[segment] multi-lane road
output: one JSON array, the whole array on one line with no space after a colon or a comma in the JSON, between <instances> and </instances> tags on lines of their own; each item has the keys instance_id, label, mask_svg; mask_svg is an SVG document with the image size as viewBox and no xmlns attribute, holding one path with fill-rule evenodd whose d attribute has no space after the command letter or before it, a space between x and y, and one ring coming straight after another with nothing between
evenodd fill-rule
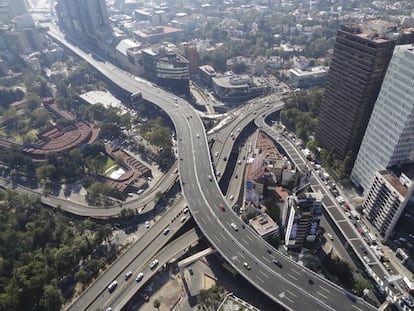
<instances>
[{"instance_id":1,"label":"multi-lane road","mask_svg":"<svg viewBox=\"0 0 414 311\"><path fill-rule=\"evenodd\" d=\"M350 221L331 193L326 187L319 177L317 172L308 163L304 156L286 135L283 135L281 131L267 124L264 118L256 118L257 125L262 127L265 132L279 143L292 160L298 169L303 172L310 170L311 174L309 179L310 187L315 191L320 191L323 195L322 203L326 212L336 226L339 233L345 240L364 266L367 272L379 285L384 287L386 292L391 298L395 298L395 294L393 289L387 286L389 274L378 259L377 257L372 254L369 247ZM369 265L364 257L368 257L371 263Z\"/></svg>"},{"instance_id":2,"label":"multi-lane road","mask_svg":"<svg viewBox=\"0 0 414 311\"><path fill-rule=\"evenodd\" d=\"M127 285L123 281L126 271L133 271L133 280L139 272L144 272L146 280L149 275L147 267L149 263L160 250L164 247L174 234L182 227L183 223L178 220L183 214L184 201L172 208L158 221L144 233L142 237L129 248L127 252L116 260L105 272L100 275L98 279L87 288L76 301L66 308L66 310L75 311L100 309L102 306L107 305L112 301L114 296L121 300L123 296L119 298L118 293L128 294L123 292L122 289ZM108 293L107 286L114 280L118 280L119 288L112 294ZM167 234L163 234L164 229L168 227L171 231ZM130 284L128 283L128 287L135 286Z\"/></svg>"},{"instance_id":3,"label":"multi-lane road","mask_svg":"<svg viewBox=\"0 0 414 311\"><path fill-rule=\"evenodd\" d=\"M206 134L201 119L188 103L181 99L174 103L173 95L164 91L144 80L138 79L106 62L96 60L78 48L66 42L59 32L50 30L50 36L86 60L100 72L119 87L132 93L141 92L144 99L157 105L169 115L175 127L178 139L179 171L183 192L189 204L193 217L206 237L211 243L230 264L260 290L275 301L292 310L375 310L372 306L352 296L341 288L306 269L272 249L270 255L268 244L247 227L243 229L243 223L228 207L226 202L215 179L208 178L213 172ZM273 257L283 263L283 268L279 268L272 263ZM243 266L245 262L251 266L250 271ZM239 229L235 230L229 225L235 223ZM220 210L219 205L225 206L225 211Z\"/></svg>"}]
</instances>

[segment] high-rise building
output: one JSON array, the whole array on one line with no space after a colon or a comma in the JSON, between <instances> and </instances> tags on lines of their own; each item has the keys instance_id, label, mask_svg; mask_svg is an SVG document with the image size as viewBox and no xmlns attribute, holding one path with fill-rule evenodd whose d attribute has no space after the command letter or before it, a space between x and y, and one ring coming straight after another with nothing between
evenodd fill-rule
<instances>
[{"instance_id":1,"label":"high-rise building","mask_svg":"<svg viewBox=\"0 0 414 311\"><path fill-rule=\"evenodd\" d=\"M23 15L29 14L27 6L25 0L0 0L0 5L10 5L12 11L13 17Z\"/></svg>"},{"instance_id":2,"label":"high-rise building","mask_svg":"<svg viewBox=\"0 0 414 311\"><path fill-rule=\"evenodd\" d=\"M67 33L76 38L89 39L96 39L101 40L103 39L102 35L105 35L110 27L109 15L107 10L107 6L105 0L58 0L56 7L56 11L59 22L59 26L64 29Z\"/></svg>"},{"instance_id":3,"label":"high-rise building","mask_svg":"<svg viewBox=\"0 0 414 311\"><path fill-rule=\"evenodd\" d=\"M365 191L367 191L372 183L376 172L391 167L414 161L414 45L397 45L395 49L387 71L362 142L351 176L353 182Z\"/></svg>"},{"instance_id":4,"label":"high-rise building","mask_svg":"<svg viewBox=\"0 0 414 311\"><path fill-rule=\"evenodd\" d=\"M326 90L322 100L319 122L316 133L316 138L321 147L329 151L333 151L337 159L345 159L350 152L352 165L357 153L374 105L380 89L382 81L393 51L395 43L394 37L396 32L396 26L391 23L378 20L369 20L359 24L342 25L338 31L326 86Z\"/></svg>"},{"instance_id":5,"label":"high-rise building","mask_svg":"<svg viewBox=\"0 0 414 311\"><path fill-rule=\"evenodd\" d=\"M414 184L413 180L403 173L399 178L392 172L388 170L384 170L376 173L366 199L363 205L363 212L367 218L385 239L387 239L393 231L397 222L404 210L409 205L414 206L412 199Z\"/></svg>"},{"instance_id":6,"label":"high-rise building","mask_svg":"<svg viewBox=\"0 0 414 311\"><path fill-rule=\"evenodd\" d=\"M319 227L319 223L322 216L322 209L321 205L323 196L321 192L314 193L300 193L295 196L289 197L287 201L287 210L285 224L285 245L289 248L299 248L303 246L304 242L312 242L316 239L316 235Z\"/></svg>"}]
</instances>

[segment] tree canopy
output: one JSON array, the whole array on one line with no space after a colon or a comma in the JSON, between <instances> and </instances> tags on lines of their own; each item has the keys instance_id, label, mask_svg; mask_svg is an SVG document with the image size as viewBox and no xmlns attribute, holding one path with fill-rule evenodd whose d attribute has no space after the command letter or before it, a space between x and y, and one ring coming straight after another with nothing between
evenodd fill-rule
<instances>
[{"instance_id":1,"label":"tree canopy","mask_svg":"<svg viewBox=\"0 0 414 311\"><path fill-rule=\"evenodd\" d=\"M83 271L84 277L78 280L86 285L108 261L113 259L115 252L109 249L108 244L102 243L108 239L111 232L111 225L101 225L88 220L81 221L69 218L60 213L46 208L42 205L37 197L22 196L10 190L0 190L0 310L36 310L41 311L60 310L64 301L63 292L71 294L74 286L73 277Z\"/></svg>"}]
</instances>

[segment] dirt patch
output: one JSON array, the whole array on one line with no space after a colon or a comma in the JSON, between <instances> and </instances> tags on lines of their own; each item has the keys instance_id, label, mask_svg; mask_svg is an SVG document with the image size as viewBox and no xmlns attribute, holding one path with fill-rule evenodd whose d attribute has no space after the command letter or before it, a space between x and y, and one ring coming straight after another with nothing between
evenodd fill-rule
<instances>
[{"instance_id":1,"label":"dirt patch","mask_svg":"<svg viewBox=\"0 0 414 311\"><path fill-rule=\"evenodd\" d=\"M217 279L214 277L204 273L203 276L203 287L205 290L209 289L215 285L216 285L216 283Z\"/></svg>"}]
</instances>

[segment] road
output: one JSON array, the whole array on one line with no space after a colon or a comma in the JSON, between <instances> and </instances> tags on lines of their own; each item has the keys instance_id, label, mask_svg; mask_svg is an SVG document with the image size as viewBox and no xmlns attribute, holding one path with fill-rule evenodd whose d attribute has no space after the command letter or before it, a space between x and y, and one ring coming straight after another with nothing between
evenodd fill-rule
<instances>
[{"instance_id":1,"label":"road","mask_svg":"<svg viewBox=\"0 0 414 311\"><path fill-rule=\"evenodd\" d=\"M49 35L62 44L86 60L99 71L119 87L132 93L141 92L144 99L155 104L164 110L170 117L175 127L178 139L179 167L180 179L184 195L188 202L193 216L200 229L209 241L232 266L242 275L270 298L291 310L305 309L310 310L375 310L372 306L359 299L349 299L350 295L341 288L304 268L275 250L271 254L267 254L268 244L249 229L234 230L229 226L232 222L242 229L242 222L229 208L215 179L209 180L208 175L212 176L213 172L206 134L201 120L192 107L181 98L174 104L173 95L160 89L151 83L131 75L102 60L96 60L78 48L66 42L60 33L50 30ZM284 264L283 270L275 266L271 261L275 257ZM242 266L245 261L251 265L251 270L247 270ZM225 213L217 207L221 204L225 206ZM312 278L312 285L308 282Z\"/></svg>"},{"instance_id":2,"label":"road","mask_svg":"<svg viewBox=\"0 0 414 311\"><path fill-rule=\"evenodd\" d=\"M183 224L178 219L183 214L182 211L185 203L181 203L173 207L158 221L153 224L143 236L130 247L126 253L121 256L103 273L70 305L65 309L69 311L88 310L95 310L107 304L109 298L111 298L108 292L107 287L113 280L117 280L120 285L125 273L130 270L133 271L135 276L141 271L143 267L148 265L152 258L158 251L164 247L173 235ZM170 231L166 236L162 232L166 227L170 227Z\"/></svg>"},{"instance_id":3,"label":"road","mask_svg":"<svg viewBox=\"0 0 414 311\"><path fill-rule=\"evenodd\" d=\"M134 278L138 274L134 274L128 282L125 282L122 278L121 281L126 283L117 291L118 295L112 295L113 297L105 303L105 307L110 307L114 310L121 310L133 297L138 290L161 268L170 261L185 254L190 246L194 246L198 241L199 237L195 229L192 229L171 242L167 245L155 256L159 263L156 269L150 269L149 265L144 265L140 271L144 274L142 281L136 282ZM97 309L88 308L93 311Z\"/></svg>"},{"instance_id":4,"label":"road","mask_svg":"<svg viewBox=\"0 0 414 311\"><path fill-rule=\"evenodd\" d=\"M67 199L54 196L47 196L43 195L36 190L24 186L19 184L14 185L19 192L32 195L39 195L42 203L53 207L57 207L69 213L76 215L85 217L100 218L100 219L117 217L123 209L137 209L140 214L148 212L152 210L157 202L156 198L158 191L165 192L178 180L178 176L174 172L172 168L168 173L164 175L162 179L158 181L156 186L145 193L141 195L139 199L129 201L123 204L122 206L118 205L106 207L90 207ZM10 180L0 177L0 187L9 188L11 187Z\"/></svg>"},{"instance_id":5,"label":"road","mask_svg":"<svg viewBox=\"0 0 414 311\"><path fill-rule=\"evenodd\" d=\"M321 191L323 195L322 205L336 227L337 231L347 242L349 246L357 256L365 268L367 273L380 285L384 287L386 292L392 299L396 299L396 293L393 288L386 286L388 282L385 277L390 277L389 272L385 270L378 258L372 253L369 247L345 214L342 208L337 202L331 193L326 187L319 177L318 172L311 168L304 156L286 135L284 135L278 130L266 123L264 119L256 119L257 124L270 136L274 138L279 143L296 166L303 172L309 169L311 170L311 176L309 180L311 188L315 191ZM368 265L363 257L368 257L372 264ZM361 246L369 252L366 255Z\"/></svg>"}]
</instances>

